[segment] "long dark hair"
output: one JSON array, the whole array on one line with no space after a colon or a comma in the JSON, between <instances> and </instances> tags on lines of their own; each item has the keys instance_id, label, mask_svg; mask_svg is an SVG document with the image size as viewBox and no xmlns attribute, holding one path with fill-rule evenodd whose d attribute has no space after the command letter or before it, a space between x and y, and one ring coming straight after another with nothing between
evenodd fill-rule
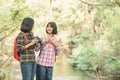
<instances>
[{"instance_id":1,"label":"long dark hair","mask_svg":"<svg viewBox=\"0 0 120 80\"><path fill-rule=\"evenodd\" d=\"M21 25L21 30L20 28L21 31L26 33L31 32L32 28L34 24L34 20L31 18L27 18L29 17L25 18L24 18Z\"/></svg>"},{"instance_id":2,"label":"long dark hair","mask_svg":"<svg viewBox=\"0 0 120 80\"><path fill-rule=\"evenodd\" d=\"M52 35L53 34L57 34L57 26L55 22L48 22L47 26L46 27L46 33L49 33L47 32L47 28L50 24L50 27L54 28L53 29Z\"/></svg>"}]
</instances>

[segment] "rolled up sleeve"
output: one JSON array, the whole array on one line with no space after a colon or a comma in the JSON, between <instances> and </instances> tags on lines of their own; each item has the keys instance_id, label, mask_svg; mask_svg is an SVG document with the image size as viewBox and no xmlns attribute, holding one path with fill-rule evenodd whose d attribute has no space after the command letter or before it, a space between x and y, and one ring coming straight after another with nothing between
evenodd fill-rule
<instances>
[{"instance_id":1,"label":"rolled up sleeve","mask_svg":"<svg viewBox=\"0 0 120 80\"><path fill-rule=\"evenodd\" d=\"M18 54L19 54L25 50L25 49L24 36L20 34L19 34L16 40L17 42L17 48Z\"/></svg>"}]
</instances>

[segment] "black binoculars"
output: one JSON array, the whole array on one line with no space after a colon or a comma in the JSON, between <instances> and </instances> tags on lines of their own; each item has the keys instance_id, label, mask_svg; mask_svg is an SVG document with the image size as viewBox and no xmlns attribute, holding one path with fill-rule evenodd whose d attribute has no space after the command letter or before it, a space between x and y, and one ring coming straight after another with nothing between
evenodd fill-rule
<instances>
[{"instance_id":1,"label":"black binoculars","mask_svg":"<svg viewBox=\"0 0 120 80\"><path fill-rule=\"evenodd\" d=\"M38 44L39 42L41 45L42 40L37 36L34 38L38 40Z\"/></svg>"}]
</instances>

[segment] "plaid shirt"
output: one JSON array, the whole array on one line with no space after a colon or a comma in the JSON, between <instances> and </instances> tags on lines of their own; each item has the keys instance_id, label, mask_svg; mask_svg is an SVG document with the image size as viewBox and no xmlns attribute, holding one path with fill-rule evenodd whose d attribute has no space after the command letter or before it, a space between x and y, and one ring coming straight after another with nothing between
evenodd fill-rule
<instances>
[{"instance_id":1,"label":"plaid shirt","mask_svg":"<svg viewBox=\"0 0 120 80\"><path fill-rule=\"evenodd\" d=\"M55 60L56 55L59 55L60 53L60 46L55 47L53 44L49 43L45 43L45 38L43 37L41 37L42 43L42 47L41 45L42 49L40 55L38 56L36 60L37 64L39 64L43 66L46 66L53 67ZM57 43L60 44L60 40L58 39L57 38ZM37 50L39 49L37 48L36 48Z\"/></svg>"},{"instance_id":2,"label":"plaid shirt","mask_svg":"<svg viewBox=\"0 0 120 80\"><path fill-rule=\"evenodd\" d=\"M25 37L22 33L19 33L19 34L16 39L17 43L17 50L20 56L20 62L34 62L35 60L34 48L36 47L33 46L28 47L30 48L25 49L24 46L30 43L34 37L33 38L33 33L25 33L27 40L26 42Z\"/></svg>"}]
</instances>

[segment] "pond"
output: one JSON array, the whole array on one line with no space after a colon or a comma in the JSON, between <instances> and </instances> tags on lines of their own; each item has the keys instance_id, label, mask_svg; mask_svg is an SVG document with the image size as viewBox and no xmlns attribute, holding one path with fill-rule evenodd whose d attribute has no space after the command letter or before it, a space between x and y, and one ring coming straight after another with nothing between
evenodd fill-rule
<instances>
[{"instance_id":1,"label":"pond","mask_svg":"<svg viewBox=\"0 0 120 80\"><path fill-rule=\"evenodd\" d=\"M63 55L58 56L54 66L53 80L120 80L120 78L116 77L115 78L113 77L102 79L94 79L93 77L87 76L89 75L85 72L73 69L70 64L68 60L68 58L66 54L61 54ZM16 62L17 64L13 66L12 66L11 71L12 75L11 73L11 79L9 80L22 80L20 69L19 64L19 62Z\"/></svg>"},{"instance_id":2,"label":"pond","mask_svg":"<svg viewBox=\"0 0 120 80\"><path fill-rule=\"evenodd\" d=\"M58 58L57 56L57 60L54 67L54 80L95 80L91 77L87 76L87 74L85 72L76 70L72 68L68 60L68 59L67 55L64 54L60 55Z\"/></svg>"}]
</instances>

